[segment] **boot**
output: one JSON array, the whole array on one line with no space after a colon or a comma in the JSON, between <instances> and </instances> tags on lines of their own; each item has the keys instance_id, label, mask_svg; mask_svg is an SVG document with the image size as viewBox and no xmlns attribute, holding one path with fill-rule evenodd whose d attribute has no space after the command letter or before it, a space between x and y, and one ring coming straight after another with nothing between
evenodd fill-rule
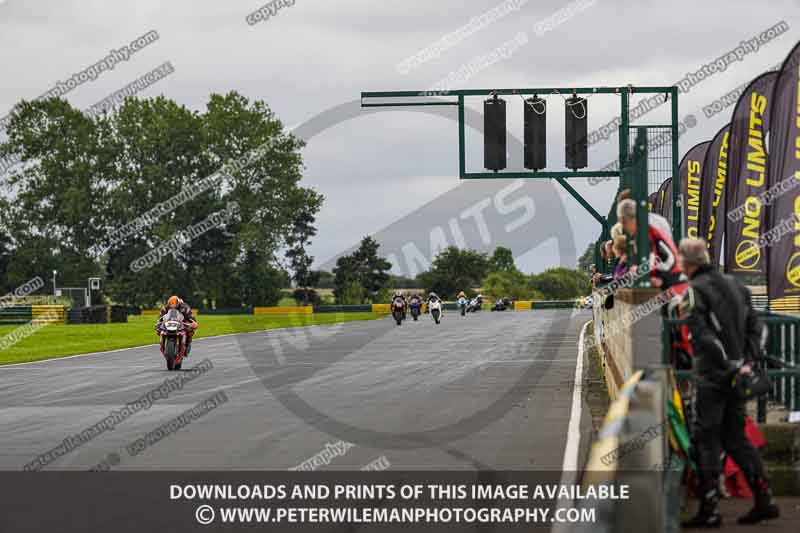
<instances>
[{"instance_id":1,"label":"boot","mask_svg":"<svg viewBox=\"0 0 800 533\"><path fill-rule=\"evenodd\" d=\"M695 516L691 519L682 523L681 526L684 528L719 528L723 522L718 508L719 500L718 494L716 489L710 489L701 500L700 508Z\"/></svg>"},{"instance_id":2,"label":"boot","mask_svg":"<svg viewBox=\"0 0 800 533\"><path fill-rule=\"evenodd\" d=\"M768 480L762 477L752 481L748 480L750 486L754 493L755 505L748 513L738 518L737 521L740 524L754 524L762 521L779 517L779 508L774 504L771 491Z\"/></svg>"}]
</instances>

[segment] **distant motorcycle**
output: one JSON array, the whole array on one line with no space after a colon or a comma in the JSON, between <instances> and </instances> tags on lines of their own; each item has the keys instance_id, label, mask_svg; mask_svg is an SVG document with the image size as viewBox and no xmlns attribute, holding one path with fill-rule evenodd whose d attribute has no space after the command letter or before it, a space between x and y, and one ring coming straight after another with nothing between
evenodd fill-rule
<instances>
[{"instance_id":1,"label":"distant motorcycle","mask_svg":"<svg viewBox=\"0 0 800 533\"><path fill-rule=\"evenodd\" d=\"M184 356L186 355L186 342L189 331L189 325L185 320L184 315L176 309L170 309L166 314L161 317L157 326L157 332L160 337L160 350L165 359L168 370L180 370Z\"/></svg>"},{"instance_id":2,"label":"distant motorcycle","mask_svg":"<svg viewBox=\"0 0 800 533\"><path fill-rule=\"evenodd\" d=\"M467 313L471 312L475 312L481 310L482 306L482 296L478 295L469 302L465 310Z\"/></svg>"},{"instance_id":3,"label":"distant motorcycle","mask_svg":"<svg viewBox=\"0 0 800 533\"><path fill-rule=\"evenodd\" d=\"M441 319L442 315L442 306L441 301L437 300L435 301L431 301L428 305L429 311L436 324L440 324Z\"/></svg>"},{"instance_id":4,"label":"distant motorcycle","mask_svg":"<svg viewBox=\"0 0 800 533\"><path fill-rule=\"evenodd\" d=\"M410 302L409 306L411 315L414 321L417 321L420 315L421 311L421 303L419 299L414 298Z\"/></svg>"},{"instance_id":5,"label":"distant motorcycle","mask_svg":"<svg viewBox=\"0 0 800 533\"><path fill-rule=\"evenodd\" d=\"M403 301L397 298L392 305L392 315L396 322L399 327L405 317L405 305Z\"/></svg>"},{"instance_id":6,"label":"distant motorcycle","mask_svg":"<svg viewBox=\"0 0 800 533\"><path fill-rule=\"evenodd\" d=\"M513 302L508 298L501 298L496 301L494 305L491 309L491 311L504 311L511 308L513 306Z\"/></svg>"},{"instance_id":7,"label":"distant motorcycle","mask_svg":"<svg viewBox=\"0 0 800 533\"><path fill-rule=\"evenodd\" d=\"M457 301L460 310L461 316L465 316L466 310L466 309L468 302L466 298L464 297L459 297Z\"/></svg>"}]
</instances>

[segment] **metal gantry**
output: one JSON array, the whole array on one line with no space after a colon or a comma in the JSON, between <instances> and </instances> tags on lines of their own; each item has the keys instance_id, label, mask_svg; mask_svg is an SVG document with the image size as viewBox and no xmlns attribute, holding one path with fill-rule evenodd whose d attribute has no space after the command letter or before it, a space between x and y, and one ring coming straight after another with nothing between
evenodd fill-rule
<instances>
[{"instance_id":1,"label":"metal gantry","mask_svg":"<svg viewBox=\"0 0 800 533\"><path fill-rule=\"evenodd\" d=\"M453 106L458 107L459 179L555 179L593 217L600 223L602 239L609 235L610 218L614 221L613 206L611 217L603 217L568 183L568 179L619 177L621 185L631 188L631 196L637 203L637 234L635 250L635 264L640 264L649 255L648 224L647 142L630 145L630 97L634 94L664 94L671 102L671 122L668 126L672 133L672 179L677 182L679 160L678 155L678 89L674 86L651 86L643 87L626 86L622 87L551 87L496 89L466 89L432 93L428 91L370 91L361 93L361 106L366 107ZM620 95L619 160L619 170L529 171L485 172L466 172L465 124L464 115L465 97L477 96L528 95L543 95L547 94L574 95L612 94ZM672 204L673 212L673 236L677 242L681 236L679 186L673 186ZM414 102L382 102L374 103L364 100L385 99L432 98L439 99ZM649 283L644 275L638 282L645 285ZM441 100L441 98L455 98L455 100Z\"/></svg>"}]
</instances>

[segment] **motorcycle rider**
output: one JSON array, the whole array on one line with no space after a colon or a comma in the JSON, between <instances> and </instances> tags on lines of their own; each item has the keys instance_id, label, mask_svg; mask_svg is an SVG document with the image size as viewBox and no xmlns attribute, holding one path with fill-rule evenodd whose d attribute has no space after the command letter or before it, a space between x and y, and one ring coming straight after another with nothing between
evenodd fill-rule
<instances>
[{"instance_id":1,"label":"motorcycle rider","mask_svg":"<svg viewBox=\"0 0 800 533\"><path fill-rule=\"evenodd\" d=\"M409 304L412 305L421 305L422 302L421 299L417 293L413 293L409 299Z\"/></svg>"},{"instance_id":2,"label":"motorcycle rider","mask_svg":"<svg viewBox=\"0 0 800 533\"><path fill-rule=\"evenodd\" d=\"M405 320L407 305L408 303L405 297L401 291L397 290L394 294L391 301L391 308L394 309L396 301L400 300L403 305L403 317Z\"/></svg>"},{"instance_id":3,"label":"motorcycle rider","mask_svg":"<svg viewBox=\"0 0 800 533\"><path fill-rule=\"evenodd\" d=\"M188 357L191 350L192 339L195 332L199 325L192 313L192 309L187 303L177 296L173 295L168 299L167 304L161 307L159 319L156 324L156 331L158 331L158 327L164 317L170 309L176 309L183 315L184 321L190 323L190 328L188 332L186 343L186 348L184 358Z\"/></svg>"},{"instance_id":4,"label":"motorcycle rider","mask_svg":"<svg viewBox=\"0 0 800 533\"><path fill-rule=\"evenodd\" d=\"M408 299L409 307L410 308L416 307L419 308L418 313L419 315L419 310L421 310L422 302L421 298L419 296L415 291Z\"/></svg>"},{"instance_id":5,"label":"motorcycle rider","mask_svg":"<svg viewBox=\"0 0 800 533\"><path fill-rule=\"evenodd\" d=\"M442 302L440 298L435 292L431 291L428 296L427 303L429 307L432 302L434 302L439 301L437 302L443 303Z\"/></svg>"},{"instance_id":6,"label":"motorcycle rider","mask_svg":"<svg viewBox=\"0 0 800 533\"><path fill-rule=\"evenodd\" d=\"M475 311L481 309L482 305L483 297L480 293L476 297L467 303L467 311Z\"/></svg>"}]
</instances>

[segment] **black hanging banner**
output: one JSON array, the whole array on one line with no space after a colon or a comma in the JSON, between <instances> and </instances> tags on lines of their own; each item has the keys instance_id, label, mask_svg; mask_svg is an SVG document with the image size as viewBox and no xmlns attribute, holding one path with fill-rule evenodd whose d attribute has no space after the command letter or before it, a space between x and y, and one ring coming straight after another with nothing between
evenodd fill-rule
<instances>
[{"instance_id":1,"label":"black hanging banner","mask_svg":"<svg viewBox=\"0 0 800 533\"><path fill-rule=\"evenodd\" d=\"M699 235L707 240L713 265L718 265L720 260L722 240L724 235L725 197L725 187L728 163L730 124L726 124L715 136L708 149L703 167L699 228Z\"/></svg>"},{"instance_id":2,"label":"black hanging banner","mask_svg":"<svg viewBox=\"0 0 800 533\"><path fill-rule=\"evenodd\" d=\"M773 71L760 75L744 91L734 109L729 140L729 163L726 184L726 214L724 262L726 272L739 277L748 277L751 283L753 276L764 276L766 272L763 248L760 238L765 231L766 219L762 196L767 191L767 148L765 140L770 124L770 105L773 87L778 73Z\"/></svg>"},{"instance_id":3,"label":"black hanging banner","mask_svg":"<svg viewBox=\"0 0 800 533\"><path fill-rule=\"evenodd\" d=\"M775 84L772 100L768 164L768 187L771 192L770 197L772 201L767 210L767 226L775 235L767 247L768 291L770 300L800 295L800 186L800 110L800 43L790 53L785 61ZM776 235L783 235L779 240Z\"/></svg>"},{"instance_id":4,"label":"black hanging banner","mask_svg":"<svg viewBox=\"0 0 800 533\"><path fill-rule=\"evenodd\" d=\"M701 236L698 231L701 194L702 168L710 141L705 141L694 146L685 155L679 166L679 175L683 207L683 234L691 238L697 238Z\"/></svg>"}]
</instances>

